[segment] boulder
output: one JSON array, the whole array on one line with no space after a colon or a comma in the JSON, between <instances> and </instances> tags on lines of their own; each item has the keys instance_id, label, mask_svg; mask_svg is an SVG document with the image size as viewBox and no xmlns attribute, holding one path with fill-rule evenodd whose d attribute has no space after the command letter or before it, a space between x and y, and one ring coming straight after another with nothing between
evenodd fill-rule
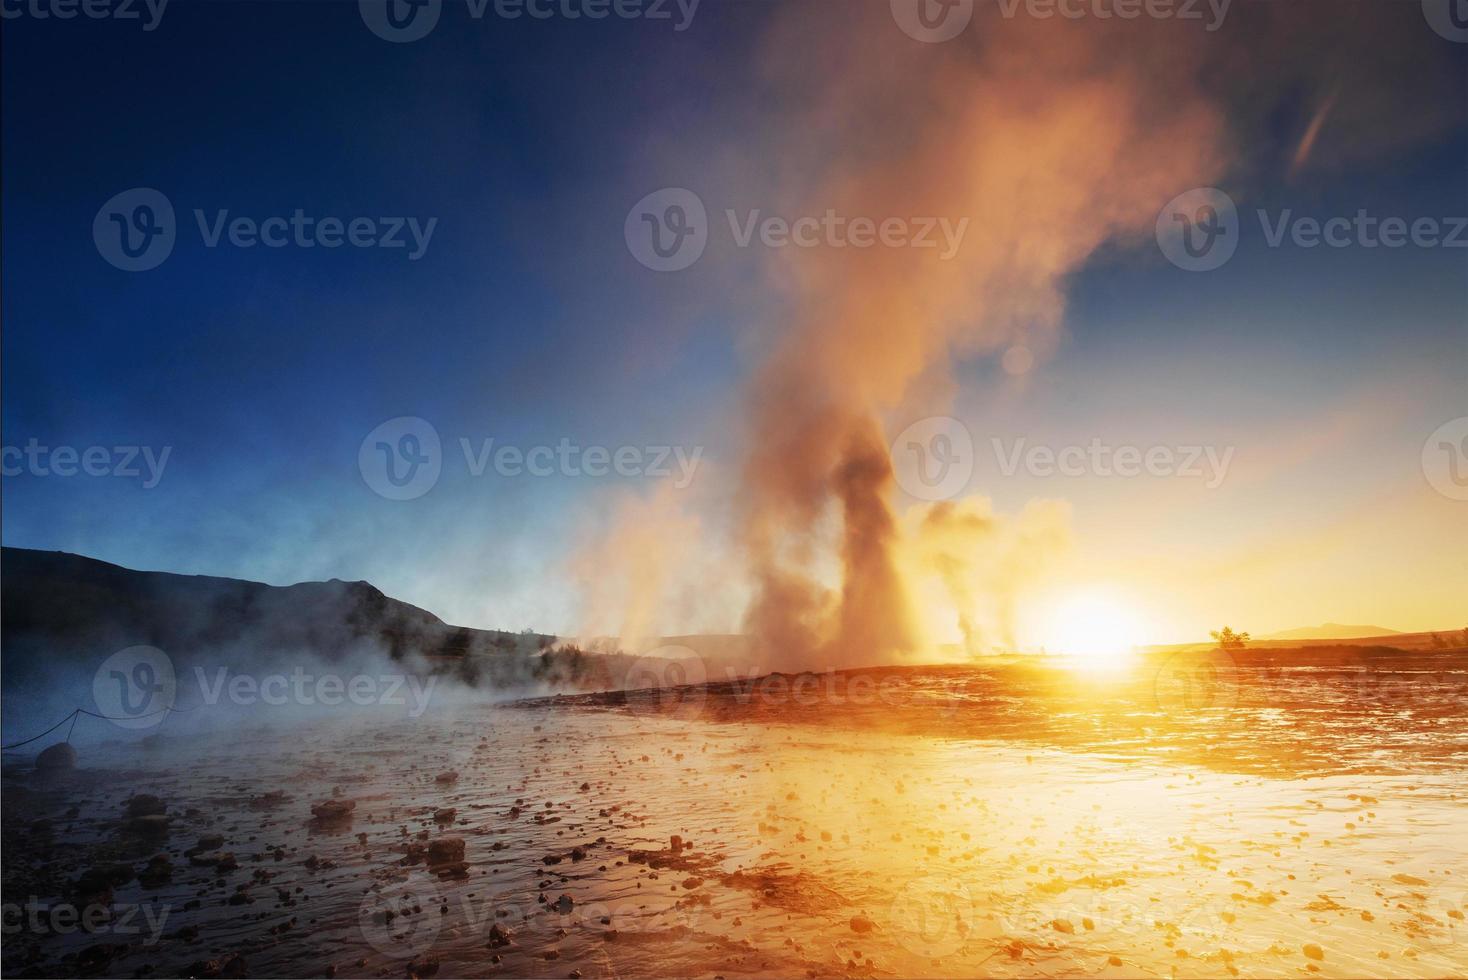
<instances>
[{"instance_id":1,"label":"boulder","mask_svg":"<svg viewBox=\"0 0 1468 980\"><path fill-rule=\"evenodd\" d=\"M464 839L459 837L439 837L429 842L427 850L427 860L430 865L452 864L464 861L465 849Z\"/></svg>"},{"instance_id":2,"label":"boulder","mask_svg":"<svg viewBox=\"0 0 1468 980\"><path fill-rule=\"evenodd\" d=\"M125 802L127 816L131 818L165 814L166 810L166 805L157 795L147 794L135 794Z\"/></svg>"},{"instance_id":3,"label":"boulder","mask_svg":"<svg viewBox=\"0 0 1468 980\"><path fill-rule=\"evenodd\" d=\"M311 810L313 817L317 820L323 822L345 820L354 810L357 803L353 800L329 799L312 805Z\"/></svg>"},{"instance_id":4,"label":"boulder","mask_svg":"<svg viewBox=\"0 0 1468 980\"><path fill-rule=\"evenodd\" d=\"M63 742L51 746L39 753L35 762L36 769L40 771L57 771L75 769L77 761L77 756L73 747L69 743Z\"/></svg>"}]
</instances>

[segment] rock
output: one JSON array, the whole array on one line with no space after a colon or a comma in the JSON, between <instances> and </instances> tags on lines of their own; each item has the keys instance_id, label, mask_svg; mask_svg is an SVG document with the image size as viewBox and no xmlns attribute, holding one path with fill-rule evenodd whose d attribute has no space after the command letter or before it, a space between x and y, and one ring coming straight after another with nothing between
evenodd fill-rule
<instances>
[{"instance_id":1,"label":"rock","mask_svg":"<svg viewBox=\"0 0 1468 980\"><path fill-rule=\"evenodd\" d=\"M429 842L427 849L427 860L430 865L442 865L460 862L464 861L465 847L464 839L459 837L439 837Z\"/></svg>"},{"instance_id":2,"label":"rock","mask_svg":"<svg viewBox=\"0 0 1468 980\"><path fill-rule=\"evenodd\" d=\"M111 904L113 888L131 881L135 876L131 866L123 863L107 863L93 866L85 871L74 884L74 891L83 906L96 904L107 906Z\"/></svg>"},{"instance_id":3,"label":"rock","mask_svg":"<svg viewBox=\"0 0 1468 980\"><path fill-rule=\"evenodd\" d=\"M239 869L235 855L231 852L205 852L190 855L190 864L195 866L212 867L219 873L223 873Z\"/></svg>"},{"instance_id":4,"label":"rock","mask_svg":"<svg viewBox=\"0 0 1468 980\"><path fill-rule=\"evenodd\" d=\"M875 928L875 924L868 918L862 915L855 915L850 920L850 928L855 932L862 934L869 933Z\"/></svg>"},{"instance_id":5,"label":"rock","mask_svg":"<svg viewBox=\"0 0 1468 980\"><path fill-rule=\"evenodd\" d=\"M553 906L557 912L563 915L570 914L574 907L574 899L567 894L561 894Z\"/></svg>"},{"instance_id":6,"label":"rock","mask_svg":"<svg viewBox=\"0 0 1468 980\"><path fill-rule=\"evenodd\" d=\"M213 834L200 836L196 844L185 850L184 854L189 857L209 851L214 851L223 847L225 840L222 835Z\"/></svg>"},{"instance_id":7,"label":"rock","mask_svg":"<svg viewBox=\"0 0 1468 980\"><path fill-rule=\"evenodd\" d=\"M1067 934L1074 934L1075 930L1074 926L1069 920L1058 918L1050 921L1050 926L1056 931Z\"/></svg>"},{"instance_id":8,"label":"rock","mask_svg":"<svg viewBox=\"0 0 1468 980\"><path fill-rule=\"evenodd\" d=\"M690 890L695 889L701 886L704 880L695 876L691 876L682 882L682 887Z\"/></svg>"},{"instance_id":9,"label":"rock","mask_svg":"<svg viewBox=\"0 0 1468 980\"><path fill-rule=\"evenodd\" d=\"M196 961L187 968L186 976L215 980L215 978L242 978L247 976L247 968L244 959L235 953L226 956L207 960Z\"/></svg>"},{"instance_id":10,"label":"rock","mask_svg":"<svg viewBox=\"0 0 1468 980\"><path fill-rule=\"evenodd\" d=\"M1323 950L1318 944L1308 943L1303 946L1302 951L1306 957L1315 960L1323 960L1324 956Z\"/></svg>"},{"instance_id":11,"label":"rock","mask_svg":"<svg viewBox=\"0 0 1468 980\"><path fill-rule=\"evenodd\" d=\"M167 835L171 818L161 813L155 813L142 816L132 817L124 822L123 830L128 833L140 836L157 837Z\"/></svg>"},{"instance_id":12,"label":"rock","mask_svg":"<svg viewBox=\"0 0 1468 980\"><path fill-rule=\"evenodd\" d=\"M512 940L512 933L497 923L492 925L488 933L488 937L487 948L501 948L510 944Z\"/></svg>"},{"instance_id":13,"label":"rock","mask_svg":"<svg viewBox=\"0 0 1468 980\"><path fill-rule=\"evenodd\" d=\"M35 761L35 766L38 771L52 771L68 770L76 768L77 756L75 750L69 743L63 742L51 746L39 753Z\"/></svg>"},{"instance_id":14,"label":"rock","mask_svg":"<svg viewBox=\"0 0 1468 980\"><path fill-rule=\"evenodd\" d=\"M314 819L320 822L340 821L349 818L356 806L355 800L330 799L311 805L311 811Z\"/></svg>"},{"instance_id":15,"label":"rock","mask_svg":"<svg viewBox=\"0 0 1468 980\"><path fill-rule=\"evenodd\" d=\"M670 838L670 850L675 854L679 854L683 848L683 841L680 835L672 835Z\"/></svg>"},{"instance_id":16,"label":"rock","mask_svg":"<svg viewBox=\"0 0 1468 980\"><path fill-rule=\"evenodd\" d=\"M426 953L415 957L407 964L407 975L412 978L433 976L438 972L440 964L439 958L435 954Z\"/></svg>"},{"instance_id":17,"label":"rock","mask_svg":"<svg viewBox=\"0 0 1468 980\"><path fill-rule=\"evenodd\" d=\"M157 854L149 860L148 866L139 874L139 881L145 888L155 888L163 886L171 881L173 870L172 863L166 854Z\"/></svg>"},{"instance_id":18,"label":"rock","mask_svg":"<svg viewBox=\"0 0 1468 980\"><path fill-rule=\"evenodd\" d=\"M127 816L133 818L154 815L160 815L166 813L166 804L157 796L150 794L136 794L128 799L125 803Z\"/></svg>"},{"instance_id":19,"label":"rock","mask_svg":"<svg viewBox=\"0 0 1468 980\"><path fill-rule=\"evenodd\" d=\"M436 823L443 824L452 823L457 816L457 812L456 808L450 807L444 807L436 810L433 815L433 819Z\"/></svg>"},{"instance_id":20,"label":"rock","mask_svg":"<svg viewBox=\"0 0 1468 980\"><path fill-rule=\"evenodd\" d=\"M89 947L81 953L78 959L78 964L83 971L88 974L103 974L107 966L118 953L119 949L107 944L98 944Z\"/></svg>"},{"instance_id":21,"label":"rock","mask_svg":"<svg viewBox=\"0 0 1468 980\"><path fill-rule=\"evenodd\" d=\"M459 778L458 772L450 770L439 774L435 777L435 782L441 785L446 785L456 782Z\"/></svg>"}]
</instances>

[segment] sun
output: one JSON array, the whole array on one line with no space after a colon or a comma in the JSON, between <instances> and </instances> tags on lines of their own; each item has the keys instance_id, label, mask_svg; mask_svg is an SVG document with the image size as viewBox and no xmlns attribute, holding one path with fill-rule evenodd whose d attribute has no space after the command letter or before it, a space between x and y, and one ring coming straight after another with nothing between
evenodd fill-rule
<instances>
[{"instance_id":1,"label":"sun","mask_svg":"<svg viewBox=\"0 0 1468 980\"><path fill-rule=\"evenodd\" d=\"M1046 648L1048 652L1076 658L1082 666L1104 668L1119 666L1129 660L1141 642L1142 626L1140 619L1125 602L1114 597L1098 593L1083 593L1066 597L1055 605L1046 630Z\"/></svg>"}]
</instances>

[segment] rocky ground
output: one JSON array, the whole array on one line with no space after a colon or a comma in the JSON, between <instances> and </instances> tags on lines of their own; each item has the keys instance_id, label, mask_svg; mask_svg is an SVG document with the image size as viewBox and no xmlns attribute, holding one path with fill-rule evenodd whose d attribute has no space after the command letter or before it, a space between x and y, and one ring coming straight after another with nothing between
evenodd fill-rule
<instances>
[{"instance_id":1,"label":"rocky ground","mask_svg":"<svg viewBox=\"0 0 1468 980\"><path fill-rule=\"evenodd\" d=\"M971 975L1432 976L1468 974L1464 772L1441 766L1414 773L1263 774L1141 762L1008 740L948 738L843 726L837 704L827 726L750 720L675 698L599 707L567 701L438 712L389 724L342 718L183 736L162 725L157 738L79 747L75 768L45 773L10 755L2 784L5 976L488 976L895 977Z\"/></svg>"}]
</instances>

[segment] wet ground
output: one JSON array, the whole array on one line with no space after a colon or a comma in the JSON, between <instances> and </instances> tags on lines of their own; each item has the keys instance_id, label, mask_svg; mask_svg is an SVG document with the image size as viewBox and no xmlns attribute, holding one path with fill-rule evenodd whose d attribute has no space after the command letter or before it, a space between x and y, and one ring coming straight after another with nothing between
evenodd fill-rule
<instances>
[{"instance_id":1,"label":"wet ground","mask_svg":"<svg viewBox=\"0 0 1468 980\"><path fill-rule=\"evenodd\" d=\"M1266 696L1263 676L1177 690L1175 681L1041 672L1020 680L970 668L866 672L872 688L819 674L820 686L719 687L433 711L414 721L339 716L290 726L261 724L204 737L164 728L148 750L136 740L82 748L77 771L46 777L8 755L3 790L5 976L793 976L1439 976L1468 974L1468 762L1459 750L1464 710L1431 700L1453 694L1450 663L1404 700L1401 686L1318 674L1308 697Z\"/></svg>"}]
</instances>

